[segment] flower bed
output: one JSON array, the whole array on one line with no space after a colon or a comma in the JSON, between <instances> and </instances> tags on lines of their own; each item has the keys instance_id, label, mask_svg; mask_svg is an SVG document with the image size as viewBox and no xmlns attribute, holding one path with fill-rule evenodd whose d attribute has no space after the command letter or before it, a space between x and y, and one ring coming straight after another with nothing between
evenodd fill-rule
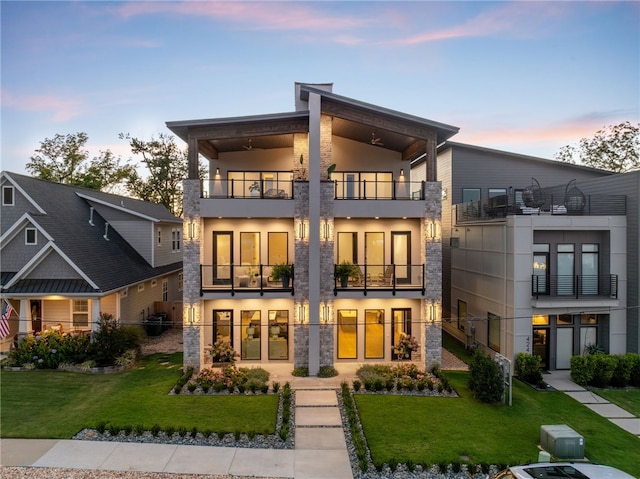
<instances>
[{"instance_id":1,"label":"flower bed","mask_svg":"<svg viewBox=\"0 0 640 479\"><path fill-rule=\"evenodd\" d=\"M352 382L354 392L405 394L439 396L457 396L445 374L435 366L430 373L420 369L414 364L408 363L402 363L396 366L380 365L366 365L359 368L357 372L358 379Z\"/></svg>"},{"instance_id":2,"label":"flower bed","mask_svg":"<svg viewBox=\"0 0 640 479\"><path fill-rule=\"evenodd\" d=\"M265 370L261 368L238 368L232 365L228 365L221 368L211 368L203 369L199 374L194 377L190 377L181 384L176 386L171 390L175 394L266 394L270 392L276 393L280 390L280 385L277 381L269 385L269 373Z\"/></svg>"}]
</instances>

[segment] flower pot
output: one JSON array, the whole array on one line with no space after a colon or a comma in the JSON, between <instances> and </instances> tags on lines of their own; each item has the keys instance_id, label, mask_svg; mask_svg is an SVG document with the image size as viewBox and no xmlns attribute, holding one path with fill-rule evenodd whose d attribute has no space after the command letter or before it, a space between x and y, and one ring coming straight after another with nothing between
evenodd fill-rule
<instances>
[{"instance_id":1,"label":"flower pot","mask_svg":"<svg viewBox=\"0 0 640 479\"><path fill-rule=\"evenodd\" d=\"M348 284L348 277L343 277L341 278L340 279L340 283L342 288L347 288Z\"/></svg>"},{"instance_id":2,"label":"flower pot","mask_svg":"<svg viewBox=\"0 0 640 479\"><path fill-rule=\"evenodd\" d=\"M282 279L282 285L285 289L289 288L290 284L290 277L286 276L283 276Z\"/></svg>"}]
</instances>

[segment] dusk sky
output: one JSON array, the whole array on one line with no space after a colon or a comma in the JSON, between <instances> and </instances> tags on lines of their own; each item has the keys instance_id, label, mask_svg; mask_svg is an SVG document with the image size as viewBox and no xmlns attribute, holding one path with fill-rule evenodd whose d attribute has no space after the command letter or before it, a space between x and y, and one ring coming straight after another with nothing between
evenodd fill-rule
<instances>
[{"instance_id":1,"label":"dusk sky","mask_svg":"<svg viewBox=\"0 0 640 479\"><path fill-rule=\"evenodd\" d=\"M122 132L147 141L161 133L170 133L164 122L173 121L294 111L294 82L333 83L336 94L459 127L461 131L450 140L551 159L561 146L592 136L601 127L627 121L637 124L640 117L640 2L544 2L423 2L209 2L99 2L91 1L51 2L1 1L2 169L22 173L41 141L57 134L87 132L91 154L108 149L126 160L132 156L127 142L117 137Z\"/></svg>"}]
</instances>

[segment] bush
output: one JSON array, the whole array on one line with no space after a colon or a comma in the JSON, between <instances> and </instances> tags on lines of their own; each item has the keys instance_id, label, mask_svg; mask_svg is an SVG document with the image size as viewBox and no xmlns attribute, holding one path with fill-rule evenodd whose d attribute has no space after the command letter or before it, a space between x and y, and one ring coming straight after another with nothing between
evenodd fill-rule
<instances>
[{"instance_id":1,"label":"bush","mask_svg":"<svg viewBox=\"0 0 640 479\"><path fill-rule=\"evenodd\" d=\"M111 366L115 364L118 357L122 356L126 351L131 350L139 351L141 342L143 337L143 332L140 327L131 325L123 326L110 314L104 313L100 313L99 328L97 332L93 333L93 338L89 350L89 354L96 363L97 366Z\"/></svg>"},{"instance_id":2,"label":"bush","mask_svg":"<svg viewBox=\"0 0 640 479\"><path fill-rule=\"evenodd\" d=\"M515 365L515 375L527 383L537 385L542 381L541 363L542 359L539 355L533 355L521 352L517 354Z\"/></svg>"},{"instance_id":3,"label":"bush","mask_svg":"<svg viewBox=\"0 0 640 479\"><path fill-rule=\"evenodd\" d=\"M469 369L470 373L468 385L469 388L477 399L483 402L496 402L502 400L504 389L504 384L503 379L499 365L488 356L481 351L477 350L474 354L471 361Z\"/></svg>"},{"instance_id":4,"label":"bush","mask_svg":"<svg viewBox=\"0 0 640 479\"><path fill-rule=\"evenodd\" d=\"M630 385L636 387L640 387L640 354L636 353L626 353L631 359L631 365L632 363L630 378Z\"/></svg>"},{"instance_id":5,"label":"bush","mask_svg":"<svg viewBox=\"0 0 640 479\"><path fill-rule=\"evenodd\" d=\"M45 368L56 369L62 364L79 364L87 360L90 346L89 337L84 335L62 333L54 331L47 331L33 336L26 336L19 341L18 346L9 353L7 364L11 366L23 366L27 364L32 364L37 368L41 369Z\"/></svg>"},{"instance_id":6,"label":"bush","mask_svg":"<svg viewBox=\"0 0 640 479\"><path fill-rule=\"evenodd\" d=\"M318 373L318 377L323 378L325 378L334 377L338 375L338 371L332 366L321 366Z\"/></svg>"},{"instance_id":7,"label":"bush","mask_svg":"<svg viewBox=\"0 0 640 479\"><path fill-rule=\"evenodd\" d=\"M586 356L572 356L570 360L570 365L571 369L570 376L573 382L580 385L585 386L590 382L593 374L592 368L593 364L588 361Z\"/></svg>"},{"instance_id":8,"label":"bush","mask_svg":"<svg viewBox=\"0 0 640 479\"><path fill-rule=\"evenodd\" d=\"M633 364L633 358L628 354L617 356L617 364L614 370L611 380L611 386L618 387L624 387L630 384L630 381Z\"/></svg>"},{"instance_id":9,"label":"bush","mask_svg":"<svg viewBox=\"0 0 640 479\"><path fill-rule=\"evenodd\" d=\"M292 374L293 376L298 377L308 377L309 373L307 367L297 367L293 369Z\"/></svg>"},{"instance_id":10,"label":"bush","mask_svg":"<svg viewBox=\"0 0 640 479\"><path fill-rule=\"evenodd\" d=\"M599 354L587 355L587 361L593 364L592 371L593 369L593 374L589 384L596 387L601 388L609 386L618 362L616 356L598 353Z\"/></svg>"}]
</instances>

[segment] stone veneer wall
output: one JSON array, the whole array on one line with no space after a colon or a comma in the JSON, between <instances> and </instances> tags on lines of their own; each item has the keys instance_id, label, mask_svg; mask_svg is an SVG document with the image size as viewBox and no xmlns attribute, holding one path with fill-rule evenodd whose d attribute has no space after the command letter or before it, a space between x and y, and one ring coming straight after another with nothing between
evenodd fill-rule
<instances>
[{"instance_id":1,"label":"stone veneer wall","mask_svg":"<svg viewBox=\"0 0 640 479\"><path fill-rule=\"evenodd\" d=\"M323 325L325 317L320 316L320 366L333 366L334 360L334 336L333 301L335 297L333 293L334 285L334 245L335 245L333 228L334 224L334 209L335 187L333 181L322 181L320 187L320 211L321 223L326 222L328 225L330 234L328 239L322 239L324 225L320 224L320 232L321 236L320 247L320 269L321 273L320 284L320 303L329 309L331 313L327 325Z\"/></svg>"},{"instance_id":2,"label":"stone veneer wall","mask_svg":"<svg viewBox=\"0 0 640 479\"><path fill-rule=\"evenodd\" d=\"M295 323L294 330L294 367L307 367L309 360L309 326L308 322L301 323L298 314L298 307L308 303L309 291L309 242L298 237L298 224L308 217L309 185L308 181L294 181L294 188L295 207L294 216L294 265L294 318Z\"/></svg>"},{"instance_id":3,"label":"stone veneer wall","mask_svg":"<svg viewBox=\"0 0 640 479\"><path fill-rule=\"evenodd\" d=\"M200 194L201 184L199 179L188 179L183 181L184 198L183 259L183 361L184 367L192 366L195 371L199 371L203 362L202 306L200 292L201 287L200 280L200 241L202 229L202 223L200 213ZM194 238L190 238L189 225L191 221L195 226L195 233ZM190 323L190 307L193 307L193 324Z\"/></svg>"},{"instance_id":4,"label":"stone veneer wall","mask_svg":"<svg viewBox=\"0 0 640 479\"><path fill-rule=\"evenodd\" d=\"M435 365L441 365L442 341L442 320L441 316L442 308L442 245L441 222L441 182L425 182L425 214L422 226L421 239L424 244L424 252L426 286L423 315L425 325L423 347L425 368L429 370ZM435 229L435 238L429 238L432 222ZM434 318L431 317L431 305L434 305Z\"/></svg>"}]
</instances>

